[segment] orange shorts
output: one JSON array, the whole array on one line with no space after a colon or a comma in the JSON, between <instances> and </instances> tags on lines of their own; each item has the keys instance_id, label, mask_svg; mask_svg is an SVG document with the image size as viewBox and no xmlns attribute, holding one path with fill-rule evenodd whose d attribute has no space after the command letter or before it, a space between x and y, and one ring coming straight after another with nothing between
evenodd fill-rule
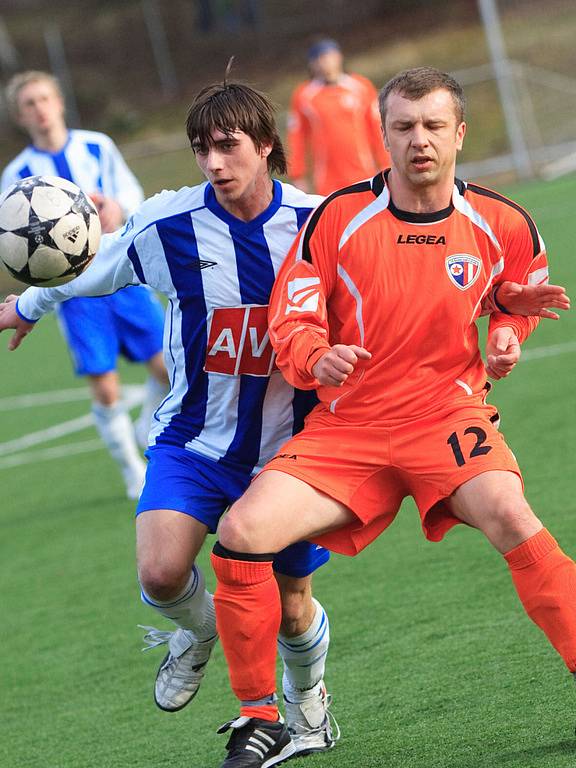
<instances>
[{"instance_id":1,"label":"orange shorts","mask_svg":"<svg viewBox=\"0 0 576 768\"><path fill-rule=\"evenodd\" d=\"M284 444L279 452L264 468L282 471L298 478L349 507L358 519L353 523L314 539L316 543L341 554L356 555L393 522L403 499L410 495L416 500L425 536L432 541L440 541L448 530L461 521L453 516L444 501L464 482L484 472L494 470L512 471L522 479L516 460L498 429L498 413L478 395L467 403L406 424L384 427L374 423L360 425L343 421L320 406L309 415L303 431Z\"/></svg>"}]
</instances>

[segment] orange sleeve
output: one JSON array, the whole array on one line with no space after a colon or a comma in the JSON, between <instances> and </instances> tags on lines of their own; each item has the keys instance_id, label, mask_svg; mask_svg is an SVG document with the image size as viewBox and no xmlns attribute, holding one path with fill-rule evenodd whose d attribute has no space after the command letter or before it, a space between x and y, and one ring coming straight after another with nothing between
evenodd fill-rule
<instances>
[{"instance_id":1,"label":"orange sleeve","mask_svg":"<svg viewBox=\"0 0 576 768\"><path fill-rule=\"evenodd\" d=\"M271 296L269 312L269 330L271 342L277 355L276 362L288 382L299 389L313 389L319 385L312 373L312 368L321 356L331 348L327 318L326 301L334 286L336 274L336 248L332 252L332 259L324 243L322 232L324 228L320 223L309 238L306 225L300 232L278 274Z\"/></svg>"},{"instance_id":2,"label":"orange sleeve","mask_svg":"<svg viewBox=\"0 0 576 768\"><path fill-rule=\"evenodd\" d=\"M507 223L502 240L503 248L504 268L497 278L491 294L491 302L497 311L491 313L489 325L490 334L496 327L512 327L521 343L525 341L538 325L540 317L513 315L507 312L505 307L498 302L498 286L507 280L523 284L534 285L548 282L549 277L547 256L544 244L532 219L523 210L519 216L515 211Z\"/></svg>"},{"instance_id":3,"label":"orange sleeve","mask_svg":"<svg viewBox=\"0 0 576 768\"><path fill-rule=\"evenodd\" d=\"M304 177L307 173L307 154L309 146L310 134L309 125L304 113L302 106L303 96L303 88L301 85L294 93L292 97L288 116L287 129L288 163L288 174L291 179L298 179Z\"/></svg>"}]
</instances>

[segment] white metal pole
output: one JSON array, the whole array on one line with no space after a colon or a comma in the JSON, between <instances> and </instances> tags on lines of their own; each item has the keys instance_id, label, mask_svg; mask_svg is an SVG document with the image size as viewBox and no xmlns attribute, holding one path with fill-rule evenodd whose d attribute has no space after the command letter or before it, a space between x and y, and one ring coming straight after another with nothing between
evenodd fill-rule
<instances>
[{"instance_id":1,"label":"white metal pole","mask_svg":"<svg viewBox=\"0 0 576 768\"><path fill-rule=\"evenodd\" d=\"M511 147L514 165L519 178L526 179L533 177L532 164L522 128L521 117L511 66L506 54L505 46L500 23L496 0L477 0L489 48L498 88L508 136Z\"/></svg>"}]
</instances>

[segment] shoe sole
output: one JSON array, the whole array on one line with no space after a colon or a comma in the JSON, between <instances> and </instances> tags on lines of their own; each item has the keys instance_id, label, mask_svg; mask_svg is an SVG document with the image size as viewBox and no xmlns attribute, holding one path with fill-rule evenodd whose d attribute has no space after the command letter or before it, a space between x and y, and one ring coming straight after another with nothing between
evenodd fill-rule
<instances>
[{"instance_id":1,"label":"shoe sole","mask_svg":"<svg viewBox=\"0 0 576 768\"><path fill-rule=\"evenodd\" d=\"M295 747L293 743L289 742L282 750L280 753L274 756L262 764L261 768L270 768L273 766L279 765L288 760L292 757L296 755Z\"/></svg>"}]
</instances>

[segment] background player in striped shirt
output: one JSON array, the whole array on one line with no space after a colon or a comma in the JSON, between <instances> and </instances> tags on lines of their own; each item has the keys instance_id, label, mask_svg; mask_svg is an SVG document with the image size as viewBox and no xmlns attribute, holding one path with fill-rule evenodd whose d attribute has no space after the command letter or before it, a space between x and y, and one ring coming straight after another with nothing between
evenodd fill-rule
<instances>
[{"instance_id":1,"label":"background player in striped shirt","mask_svg":"<svg viewBox=\"0 0 576 768\"><path fill-rule=\"evenodd\" d=\"M548 282L546 250L533 221L520 206L493 191L455 179L455 161L466 131L463 90L450 76L428 67L402 72L384 87L380 100L385 137L392 159L391 170L331 195L309 218L281 270L271 297L269 324L279 367L294 386L317 389L320 400L300 433L286 443L221 522L212 560L218 581L215 597L217 621L235 692L249 698L251 687L271 695L275 687L274 646L279 619L279 605L270 562L277 550L306 537L344 554L355 555L391 524L405 495L415 497L426 537L437 542L459 521L481 530L504 558L525 611L544 632L573 674L576 670L576 567L535 515L524 498L520 469L498 429L498 411L486 402L488 388L475 322L490 291L507 279L532 287ZM486 350L488 371L497 379L508 374L520 356L520 345L538 321L501 311L492 313ZM567 308L568 299L559 288L558 303Z\"/></svg>"},{"instance_id":2,"label":"background player in striped shirt","mask_svg":"<svg viewBox=\"0 0 576 768\"><path fill-rule=\"evenodd\" d=\"M222 512L246 489L254 472L263 466L285 440L298 431L317 397L290 387L276 368L267 330L267 304L276 273L300 227L321 199L270 178L272 172L285 173L286 163L270 100L245 85L227 84L205 88L194 101L188 117L187 130L198 164L209 181L196 187L162 192L144 203L119 232L105 237L89 270L59 289L29 288L17 301L11 296L0 308L0 328L18 326L12 349L41 315L69 297L110 293L127 284L149 284L167 297L165 356L172 384L170 393L156 413L150 434L149 463L145 485L137 510L137 558L143 601L179 627L172 633L149 628L147 639L152 646L168 642L168 653L159 670L155 686L155 702L166 711L179 711L195 696L217 636L212 596L206 591L204 576L194 562L208 532L214 532ZM284 741L271 759L275 762L292 754L329 750L336 741L328 715L328 700L323 678L330 633L326 612L311 595L311 573L328 559L328 552L316 544L300 543L277 555L274 566L283 602L283 619L278 644L285 668L283 682L288 735L282 726L260 718L276 707L274 699L258 695L245 702L251 717L231 723L230 754L241 754L257 729L260 734L250 746L255 756L277 742L266 731L281 732Z\"/></svg>"},{"instance_id":3,"label":"background player in striped shirt","mask_svg":"<svg viewBox=\"0 0 576 768\"><path fill-rule=\"evenodd\" d=\"M377 170L389 166L389 157L383 143L378 112L377 93L371 82L363 76L344 72L342 54L337 41L323 38L309 49L308 57L311 79L297 87L292 96L288 120L287 142L289 153L289 175L294 184L305 191L309 188L308 175L311 170L314 191L325 196L339 188L373 175Z\"/></svg>"},{"instance_id":4,"label":"background player in striped shirt","mask_svg":"<svg viewBox=\"0 0 576 768\"><path fill-rule=\"evenodd\" d=\"M145 447L152 413L168 390L168 381L162 357L163 309L150 290L142 287L132 287L112 296L74 299L58 310L58 319L71 354L76 375L88 377L93 400L92 412L97 429L105 445L121 469L129 499L139 498L146 468L137 443ZM67 129L64 101L58 80L46 72L28 71L14 76L6 87L6 100L15 121L33 140L3 171L0 185L1 191L23 178L34 175L54 175L73 181L94 200L98 208L103 232L111 232L118 228L143 200L142 189L111 139L102 133ZM145 363L151 372L145 388L145 399L135 433L129 416L120 398L120 384L116 366L119 353L132 361Z\"/></svg>"}]
</instances>

